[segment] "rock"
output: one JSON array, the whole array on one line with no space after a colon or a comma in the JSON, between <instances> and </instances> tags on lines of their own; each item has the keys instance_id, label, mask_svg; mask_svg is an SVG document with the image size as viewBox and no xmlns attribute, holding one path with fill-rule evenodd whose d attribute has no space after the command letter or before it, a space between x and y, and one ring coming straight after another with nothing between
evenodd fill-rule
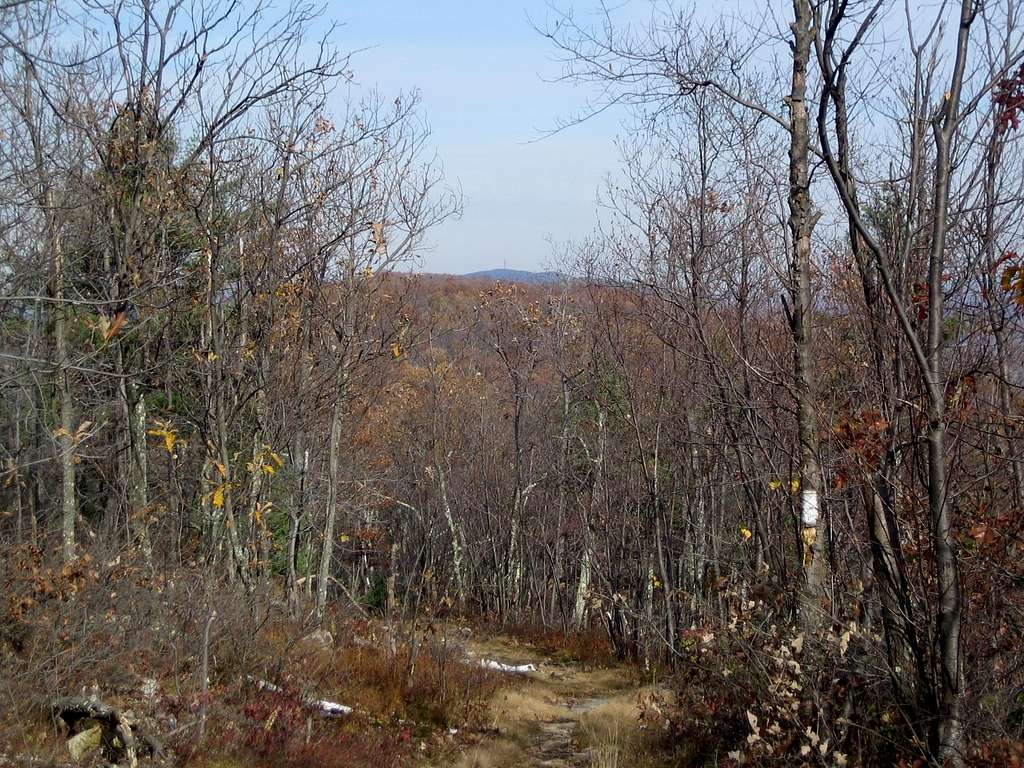
<instances>
[{"instance_id":1,"label":"rock","mask_svg":"<svg viewBox=\"0 0 1024 768\"><path fill-rule=\"evenodd\" d=\"M133 733L130 713L120 711L106 704L96 697L61 697L50 703L53 716L63 721L70 731L74 731L78 723L93 721L101 730L101 741L107 758L115 763L124 763L130 768L135 768L138 764L135 738Z\"/></svg>"},{"instance_id":2,"label":"rock","mask_svg":"<svg viewBox=\"0 0 1024 768\"><path fill-rule=\"evenodd\" d=\"M325 700L319 700L309 697L303 697L303 703L307 706L317 710L322 714L329 717L338 717L350 714L354 711L352 707L334 702ZM266 681L250 677L249 679L256 683L257 687L262 690L267 690L276 693L281 693L282 689L278 686Z\"/></svg>"},{"instance_id":3,"label":"rock","mask_svg":"<svg viewBox=\"0 0 1024 768\"><path fill-rule=\"evenodd\" d=\"M90 753L100 747L102 740L102 726L98 724L77 734L67 740L67 746L70 754L73 761L80 762Z\"/></svg>"},{"instance_id":4,"label":"rock","mask_svg":"<svg viewBox=\"0 0 1024 768\"><path fill-rule=\"evenodd\" d=\"M490 659L484 658L479 661L480 666L488 669L511 674L528 674L536 671L537 667L533 664L525 664L519 665L507 664Z\"/></svg>"},{"instance_id":5,"label":"rock","mask_svg":"<svg viewBox=\"0 0 1024 768\"><path fill-rule=\"evenodd\" d=\"M325 650L330 649L334 644L334 640L332 634L326 629L320 628L303 637L301 641L304 646Z\"/></svg>"}]
</instances>

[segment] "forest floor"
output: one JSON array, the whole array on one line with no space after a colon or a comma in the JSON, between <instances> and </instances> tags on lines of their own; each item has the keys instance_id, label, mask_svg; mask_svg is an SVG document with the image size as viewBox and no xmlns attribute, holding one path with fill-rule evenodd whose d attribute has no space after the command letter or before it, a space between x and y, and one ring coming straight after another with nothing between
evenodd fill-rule
<instances>
[{"instance_id":1,"label":"forest floor","mask_svg":"<svg viewBox=\"0 0 1024 768\"><path fill-rule=\"evenodd\" d=\"M590 667L576 661L562 660L532 646L502 636L471 640L469 650L474 656L512 665L534 664L535 671L515 676L515 680L495 693L489 705L492 727L480 733L442 764L465 768L504 768L514 766L548 766L552 768L643 766L658 766L658 734L650 732L640 717L645 706L651 706L662 693L656 686L641 684L637 670L628 666Z\"/></svg>"},{"instance_id":2,"label":"forest floor","mask_svg":"<svg viewBox=\"0 0 1024 768\"><path fill-rule=\"evenodd\" d=\"M670 747L659 707L672 698L636 665L617 663L599 634L573 633L569 637L524 628L517 636L493 634L487 625L443 625L440 639L434 626L420 640L418 662L408 665L409 641L388 652L390 627L370 622L304 635L287 622L269 625L234 647L238 629L222 634L218 669L201 712L208 712L205 739L194 736L196 720L187 718L201 705L189 683L189 669L158 668L153 660L133 670L122 654L101 653L126 671L116 680L94 661L62 688L98 697L110 707L130 715L134 726L163 740L163 755L144 754L138 765L237 768L244 766L291 768L383 768L405 766L432 768L505 768L539 766L554 768L660 768L668 763ZM78 738L91 722L70 731L56 727L44 697L36 699L27 682L11 699L25 702L13 718L0 715L0 765L70 765L71 734ZM81 756L80 766L107 764L106 748L95 742ZM323 717L310 710L320 711L322 700L352 706L350 717ZM359 642L334 642L333 633L350 640L362 637ZM15 680L33 679L25 672Z\"/></svg>"}]
</instances>

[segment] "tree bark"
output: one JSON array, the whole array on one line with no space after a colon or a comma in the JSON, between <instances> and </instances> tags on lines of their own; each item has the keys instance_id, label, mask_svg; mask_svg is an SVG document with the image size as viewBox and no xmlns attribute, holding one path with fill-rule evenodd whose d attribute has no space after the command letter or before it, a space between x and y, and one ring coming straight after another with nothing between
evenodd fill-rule
<instances>
[{"instance_id":1,"label":"tree bark","mask_svg":"<svg viewBox=\"0 0 1024 768\"><path fill-rule=\"evenodd\" d=\"M328 494L325 523L318 574L314 620L317 625L322 623L325 615L332 558L334 546L334 536L338 507L338 493L342 431L348 396L350 345L347 341L337 376L335 400L332 413L328 466Z\"/></svg>"},{"instance_id":2,"label":"tree bark","mask_svg":"<svg viewBox=\"0 0 1024 768\"><path fill-rule=\"evenodd\" d=\"M812 209L809 187L809 125L807 102L807 70L814 33L813 15L809 0L794 0L792 83L789 98L790 126L789 174L789 227L793 242L791 270L793 307L790 322L794 342L795 392L797 410L800 463L800 504L804 560L804 582L801 597L801 614L805 629L812 633L822 625L826 593L827 569L823 544L817 534L821 505L821 472L818 460L818 423L815 399L813 340L813 310L811 288L811 238L817 215Z\"/></svg>"},{"instance_id":3,"label":"tree bark","mask_svg":"<svg viewBox=\"0 0 1024 768\"><path fill-rule=\"evenodd\" d=\"M592 526L594 513L599 499L602 495L605 452L605 428L606 416L604 410L599 407L597 421L597 443L594 461L594 478L591 489L591 496L583 521L583 549L571 623L574 629L580 629L583 625L586 615L586 601L591 582L596 545L594 539Z\"/></svg>"}]
</instances>

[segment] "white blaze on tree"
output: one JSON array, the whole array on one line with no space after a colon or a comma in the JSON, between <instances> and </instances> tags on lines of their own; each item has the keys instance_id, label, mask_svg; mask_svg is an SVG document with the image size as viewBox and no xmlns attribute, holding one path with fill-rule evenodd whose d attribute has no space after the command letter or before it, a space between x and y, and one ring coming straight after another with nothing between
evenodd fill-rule
<instances>
[{"instance_id":1,"label":"white blaze on tree","mask_svg":"<svg viewBox=\"0 0 1024 768\"><path fill-rule=\"evenodd\" d=\"M813 489L806 489L802 491L802 508L801 512L802 520L803 527L816 527L819 514L819 505L818 492Z\"/></svg>"}]
</instances>

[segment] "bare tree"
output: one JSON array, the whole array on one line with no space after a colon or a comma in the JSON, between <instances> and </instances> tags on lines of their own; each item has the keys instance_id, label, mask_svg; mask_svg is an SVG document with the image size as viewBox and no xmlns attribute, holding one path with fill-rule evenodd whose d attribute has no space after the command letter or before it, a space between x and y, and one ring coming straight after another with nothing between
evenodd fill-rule
<instances>
[{"instance_id":1,"label":"bare tree","mask_svg":"<svg viewBox=\"0 0 1024 768\"><path fill-rule=\"evenodd\" d=\"M953 531L947 436L948 378L946 356L946 284L949 259L947 240L952 220L951 201L953 182L960 170L954 149L965 128L963 104L972 34L980 7L967 0L959 4L953 59L943 88L938 54L944 18L941 12L922 40L916 40L912 24L908 30L913 83L909 93L907 122L910 126L904 170L905 200L927 202L906 213L901 252L894 252L870 225L853 183L855 173L843 152L837 157L832 148L833 135L841 149L851 143L843 95L849 68L877 22L883 4L869 5L859 16L844 3L832 3L823 15L820 59L825 82L818 108L818 134L824 158L849 220L855 250L865 246L871 253L886 294L926 389L927 490L936 565L936 646L937 708L933 747L939 763L963 764L964 754L961 704L963 695L962 598L958 547ZM909 249L922 240L926 253L924 288L917 299L921 324L915 323L914 310L894 272L906 261ZM974 103L992 85L984 81ZM1010 66L1019 52L1003 63ZM844 42L839 35L850 34Z\"/></svg>"}]
</instances>

